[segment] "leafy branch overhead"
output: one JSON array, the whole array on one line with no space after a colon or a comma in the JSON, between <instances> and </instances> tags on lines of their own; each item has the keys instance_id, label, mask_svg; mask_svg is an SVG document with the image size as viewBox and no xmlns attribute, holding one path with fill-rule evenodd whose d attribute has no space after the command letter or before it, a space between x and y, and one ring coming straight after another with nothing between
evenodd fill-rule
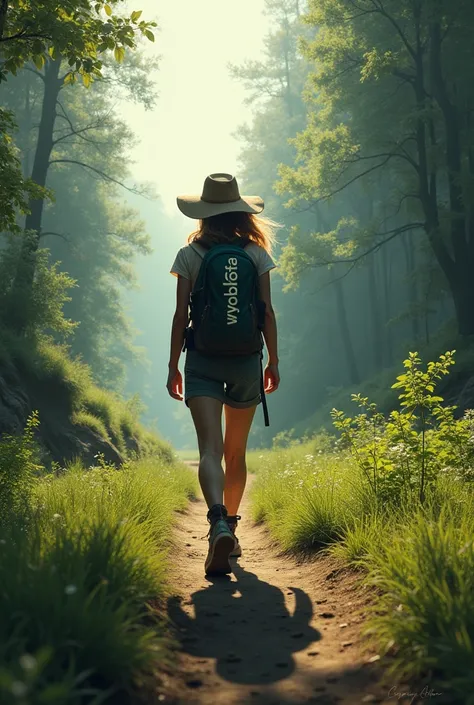
<instances>
[{"instance_id":1,"label":"leafy branch overhead","mask_svg":"<svg viewBox=\"0 0 474 705\"><path fill-rule=\"evenodd\" d=\"M472 28L474 24L474 6L471 1L425 0L309 0L304 23L313 30L313 36L300 41L301 52L312 68L304 93L308 110L306 127L291 140L296 152L294 163L281 165L276 190L287 197L288 208L321 206L314 229L337 231L337 221L354 215L357 222L381 224L374 232L374 242L368 246L364 228L354 227L355 257L361 259L392 240L391 233L402 235L413 229L412 238L426 242L448 286L455 309L459 334L474 334L472 307L474 285L471 273L474 265L474 170L473 71ZM345 261L337 256L337 243L332 261Z\"/></svg>"},{"instance_id":2,"label":"leafy branch overhead","mask_svg":"<svg viewBox=\"0 0 474 705\"><path fill-rule=\"evenodd\" d=\"M125 5L123 0L100 1L92 4L87 0L62 0L58 3L53 0L13 0L2 3L0 11L0 46L4 60L0 68L0 81L5 80L9 72L14 74L31 60L39 70L43 67L49 55L53 60L61 56L70 66L67 81L74 81L76 74L80 74L86 86L96 77L102 76L102 55L110 50L118 62L122 62L127 49L135 50L141 37L153 42L155 38L152 29L157 26L155 22L148 22L141 19L142 11L134 11L124 16L115 12Z\"/></svg>"}]
</instances>

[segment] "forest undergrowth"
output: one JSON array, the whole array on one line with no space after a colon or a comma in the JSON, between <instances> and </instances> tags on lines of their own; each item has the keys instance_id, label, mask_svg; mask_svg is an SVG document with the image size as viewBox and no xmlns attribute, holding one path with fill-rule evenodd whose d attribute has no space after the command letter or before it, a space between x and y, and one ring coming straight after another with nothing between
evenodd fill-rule
<instances>
[{"instance_id":1,"label":"forest undergrowth","mask_svg":"<svg viewBox=\"0 0 474 705\"><path fill-rule=\"evenodd\" d=\"M119 470L107 464L99 454L94 466L86 469L78 462L50 473L38 464L35 432L39 423L35 412L29 418L23 436L4 436L0 445L0 674L0 700L3 705L50 705L68 702L72 705L132 702L138 690L145 691L156 666L167 662L170 644L162 607L167 594L166 566L172 543L173 512L183 508L197 489L195 474L180 463L153 456L127 463Z\"/></svg>"},{"instance_id":2,"label":"forest undergrowth","mask_svg":"<svg viewBox=\"0 0 474 705\"><path fill-rule=\"evenodd\" d=\"M384 416L374 404L359 394L352 397L360 412L352 418L334 408L331 416L338 435L324 433L298 442L280 435L270 451L255 451L249 455L249 470L256 473L251 496L253 519L265 522L276 539L288 552L311 553L317 550L331 554L360 572L362 580L377 588L377 599L365 634L383 658L387 676L425 680L453 699L449 702L474 703L474 673L471 666L474 660L474 412L468 411L459 418L455 407L446 405L435 389L454 363L454 350L423 367L418 353L411 353L393 387L399 391L399 408Z\"/></svg>"},{"instance_id":3,"label":"forest undergrowth","mask_svg":"<svg viewBox=\"0 0 474 705\"><path fill-rule=\"evenodd\" d=\"M73 426L91 429L101 438L113 444L123 456L155 454L159 455L166 461L172 461L173 449L155 433L149 431L140 422L141 404L137 396L126 401L119 395L98 385L94 379L90 367L77 357L73 357L68 347L54 342L52 338L34 331L30 336L20 336L0 327L0 370L7 373L12 370L13 375L20 378L27 394L36 389L36 398L29 403L37 405L41 416L43 410L63 410ZM39 428L40 436L46 428Z\"/></svg>"}]
</instances>

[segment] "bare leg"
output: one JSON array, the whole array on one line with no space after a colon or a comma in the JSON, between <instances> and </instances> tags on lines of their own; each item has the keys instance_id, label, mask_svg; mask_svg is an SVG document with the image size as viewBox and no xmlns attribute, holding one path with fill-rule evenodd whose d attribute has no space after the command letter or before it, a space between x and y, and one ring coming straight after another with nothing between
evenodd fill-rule
<instances>
[{"instance_id":1,"label":"bare leg","mask_svg":"<svg viewBox=\"0 0 474 705\"><path fill-rule=\"evenodd\" d=\"M188 403L191 412L197 435L200 456L199 471L198 475L200 484L207 505L210 509L214 504L223 504L224 480L224 473L222 467L223 448L222 425L222 402L216 399L204 396L191 398Z\"/></svg>"},{"instance_id":2,"label":"bare leg","mask_svg":"<svg viewBox=\"0 0 474 705\"><path fill-rule=\"evenodd\" d=\"M248 436L255 412L256 407L237 409L225 405L225 430L224 451L226 472L225 473L224 502L230 516L236 515L245 489L247 473L246 462L245 458Z\"/></svg>"}]
</instances>

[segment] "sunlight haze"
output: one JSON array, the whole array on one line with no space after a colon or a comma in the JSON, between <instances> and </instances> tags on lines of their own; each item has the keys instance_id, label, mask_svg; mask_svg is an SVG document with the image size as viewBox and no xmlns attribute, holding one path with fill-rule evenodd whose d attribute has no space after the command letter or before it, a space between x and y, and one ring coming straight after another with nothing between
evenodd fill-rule
<instances>
[{"instance_id":1,"label":"sunlight haze","mask_svg":"<svg viewBox=\"0 0 474 705\"><path fill-rule=\"evenodd\" d=\"M159 25L155 44L148 47L146 51L161 56L160 67L156 74L159 97L154 111L146 111L139 106L124 105L124 116L141 142L131 155L135 161L134 178L154 183L168 214L178 213L175 199L178 194L201 191L203 180L208 173L221 171L237 173L239 144L231 135L240 124L248 119L250 110L243 103L245 94L242 86L229 76L228 63L241 63L245 58L258 59L263 47L263 39L268 29L267 19L262 13L264 0L241 0L237 3L209 0L197 3L193 0L154 2L150 0L129 3L132 9L143 9L143 17L155 18Z\"/></svg>"}]
</instances>

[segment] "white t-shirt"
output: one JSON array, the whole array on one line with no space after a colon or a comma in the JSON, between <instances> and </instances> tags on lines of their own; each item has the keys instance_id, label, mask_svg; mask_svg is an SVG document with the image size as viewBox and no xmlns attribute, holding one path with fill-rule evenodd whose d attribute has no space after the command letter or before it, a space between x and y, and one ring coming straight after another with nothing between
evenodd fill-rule
<instances>
[{"instance_id":1,"label":"white t-shirt","mask_svg":"<svg viewBox=\"0 0 474 705\"><path fill-rule=\"evenodd\" d=\"M191 244L181 248L178 252L170 271L175 276L181 275L185 278L190 280L193 288L197 278L202 260L208 250L196 243ZM275 268L276 264L266 250L252 241L245 248L245 252L249 255L256 265L259 276Z\"/></svg>"}]
</instances>

